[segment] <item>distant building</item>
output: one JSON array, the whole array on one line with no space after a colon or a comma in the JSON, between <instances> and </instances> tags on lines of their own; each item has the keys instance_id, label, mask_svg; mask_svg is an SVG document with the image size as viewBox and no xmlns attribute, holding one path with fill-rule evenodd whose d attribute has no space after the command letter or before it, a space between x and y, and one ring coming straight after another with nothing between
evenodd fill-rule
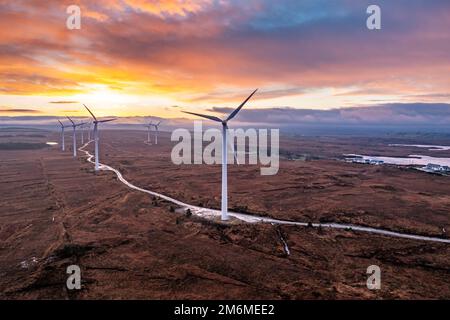
<instances>
[{"instance_id":1,"label":"distant building","mask_svg":"<svg viewBox=\"0 0 450 320\"><path fill-rule=\"evenodd\" d=\"M426 165L426 169L433 171L439 171L441 170L441 166L437 164L434 164L430 163Z\"/></svg>"},{"instance_id":2,"label":"distant building","mask_svg":"<svg viewBox=\"0 0 450 320\"><path fill-rule=\"evenodd\" d=\"M384 161L383 160L379 160L371 159L370 162L370 164L375 165L380 165L384 164Z\"/></svg>"},{"instance_id":3,"label":"distant building","mask_svg":"<svg viewBox=\"0 0 450 320\"><path fill-rule=\"evenodd\" d=\"M448 166L443 166L436 164L428 163L424 168L423 167L424 171L438 173L445 173L450 172L450 167Z\"/></svg>"},{"instance_id":4,"label":"distant building","mask_svg":"<svg viewBox=\"0 0 450 320\"><path fill-rule=\"evenodd\" d=\"M361 156L350 156L345 159L346 162L359 163L363 164L380 165L384 164L384 161L375 159L365 159Z\"/></svg>"}]
</instances>

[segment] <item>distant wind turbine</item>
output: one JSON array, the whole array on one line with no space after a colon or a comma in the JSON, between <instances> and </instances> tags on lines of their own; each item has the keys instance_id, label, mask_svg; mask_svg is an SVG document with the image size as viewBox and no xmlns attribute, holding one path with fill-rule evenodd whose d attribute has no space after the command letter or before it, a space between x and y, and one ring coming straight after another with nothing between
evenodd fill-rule
<instances>
[{"instance_id":1,"label":"distant wind turbine","mask_svg":"<svg viewBox=\"0 0 450 320\"><path fill-rule=\"evenodd\" d=\"M149 143L150 145L151 140L150 142L150 137L151 127L153 126L152 121L148 121L150 122L144 126L147 127L148 130L147 135L147 143Z\"/></svg>"},{"instance_id":2,"label":"distant wind turbine","mask_svg":"<svg viewBox=\"0 0 450 320\"><path fill-rule=\"evenodd\" d=\"M97 120L97 119L93 113L91 111L85 104L84 106L88 111L90 113L94 120L93 122L94 124L94 130L95 150L95 171L98 171L99 169L99 142L98 125L99 123L103 123L113 121L117 119L115 119Z\"/></svg>"},{"instance_id":3,"label":"distant wind turbine","mask_svg":"<svg viewBox=\"0 0 450 320\"><path fill-rule=\"evenodd\" d=\"M70 117L66 116L70 121L72 123L73 131L73 157L75 157L77 156L76 139L76 127L84 125L86 123L82 123L76 124Z\"/></svg>"},{"instance_id":4,"label":"distant wind turbine","mask_svg":"<svg viewBox=\"0 0 450 320\"><path fill-rule=\"evenodd\" d=\"M88 123L87 126L88 131L87 129L88 132L88 141L91 141L91 123Z\"/></svg>"},{"instance_id":5,"label":"distant wind turbine","mask_svg":"<svg viewBox=\"0 0 450 320\"><path fill-rule=\"evenodd\" d=\"M153 125L155 129L155 143L157 146L158 142L158 130L159 126L161 123L161 122L160 120L157 124L153 124Z\"/></svg>"},{"instance_id":6,"label":"distant wind turbine","mask_svg":"<svg viewBox=\"0 0 450 320\"><path fill-rule=\"evenodd\" d=\"M83 126L83 136L85 131L86 133L87 131L87 136L86 138L89 143L90 139L90 132L91 124L88 120Z\"/></svg>"},{"instance_id":7,"label":"distant wind turbine","mask_svg":"<svg viewBox=\"0 0 450 320\"><path fill-rule=\"evenodd\" d=\"M65 151L65 128L70 126L65 126L58 118L58 121L61 127L61 131L62 147L62 151Z\"/></svg>"},{"instance_id":8,"label":"distant wind turbine","mask_svg":"<svg viewBox=\"0 0 450 320\"><path fill-rule=\"evenodd\" d=\"M81 132L81 144L84 145L84 131L85 125L81 125L83 126L80 126Z\"/></svg>"},{"instance_id":9,"label":"distant wind turbine","mask_svg":"<svg viewBox=\"0 0 450 320\"><path fill-rule=\"evenodd\" d=\"M224 120L221 119L215 116L206 115L197 113L182 111L185 113L205 118L214 121L222 123L222 188L221 209L222 217L221 217L223 221L228 220L228 209L227 186L227 143L228 127L227 123L236 116L241 109L247 102L256 92L259 89L257 89L237 108Z\"/></svg>"}]
</instances>

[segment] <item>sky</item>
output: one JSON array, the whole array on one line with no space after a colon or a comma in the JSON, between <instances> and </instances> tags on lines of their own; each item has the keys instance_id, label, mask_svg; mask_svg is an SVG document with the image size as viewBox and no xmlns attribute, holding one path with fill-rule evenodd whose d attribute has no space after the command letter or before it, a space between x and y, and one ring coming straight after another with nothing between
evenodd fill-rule
<instances>
[{"instance_id":1,"label":"sky","mask_svg":"<svg viewBox=\"0 0 450 320\"><path fill-rule=\"evenodd\" d=\"M100 116L130 117L151 115L162 118L188 117L181 110L210 113L221 116L240 104L256 87L260 89L246 107L246 121L251 122L250 116L267 120L267 113L272 110L275 120L280 112L288 119L312 120L319 115L350 114L353 121L396 116L398 121L415 121L426 118L435 119L436 108L448 110L450 106L450 0L398 0L246 0L96 0L47 0L0 0L0 117L88 116L81 104L87 104ZM73 3L81 7L81 30L70 30L66 27L67 7ZM367 8L372 3L381 7L381 30L369 30L366 26Z\"/></svg>"}]
</instances>

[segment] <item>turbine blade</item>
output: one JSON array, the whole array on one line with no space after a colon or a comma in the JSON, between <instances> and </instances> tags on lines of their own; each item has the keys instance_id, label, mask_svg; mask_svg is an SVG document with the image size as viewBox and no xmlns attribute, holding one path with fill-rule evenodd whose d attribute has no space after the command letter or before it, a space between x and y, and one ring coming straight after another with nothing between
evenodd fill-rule
<instances>
[{"instance_id":1,"label":"turbine blade","mask_svg":"<svg viewBox=\"0 0 450 320\"><path fill-rule=\"evenodd\" d=\"M113 121L117 120L118 119L105 119L107 120L103 120L97 121L97 122L101 123Z\"/></svg>"},{"instance_id":2,"label":"turbine blade","mask_svg":"<svg viewBox=\"0 0 450 320\"><path fill-rule=\"evenodd\" d=\"M197 113L190 112L184 111L181 112L185 113L198 116L201 117L218 122L222 122L223 121L219 118L214 116L205 115Z\"/></svg>"},{"instance_id":3,"label":"turbine blade","mask_svg":"<svg viewBox=\"0 0 450 320\"><path fill-rule=\"evenodd\" d=\"M66 116L70 121L74 126L75 124L69 116Z\"/></svg>"},{"instance_id":4,"label":"turbine blade","mask_svg":"<svg viewBox=\"0 0 450 320\"><path fill-rule=\"evenodd\" d=\"M58 119L59 124L63 127L64 127L64 126L60 120Z\"/></svg>"},{"instance_id":5,"label":"turbine blade","mask_svg":"<svg viewBox=\"0 0 450 320\"><path fill-rule=\"evenodd\" d=\"M83 105L88 111L94 119L96 122L97 120L97 118L95 116L87 106L83 104Z\"/></svg>"},{"instance_id":6,"label":"turbine blade","mask_svg":"<svg viewBox=\"0 0 450 320\"><path fill-rule=\"evenodd\" d=\"M228 121L235 117L236 115L240 110L247 102L256 92L259 89L256 89L256 90L252 92L250 96L248 97L247 98L241 105L230 114L226 120L227 121Z\"/></svg>"}]
</instances>

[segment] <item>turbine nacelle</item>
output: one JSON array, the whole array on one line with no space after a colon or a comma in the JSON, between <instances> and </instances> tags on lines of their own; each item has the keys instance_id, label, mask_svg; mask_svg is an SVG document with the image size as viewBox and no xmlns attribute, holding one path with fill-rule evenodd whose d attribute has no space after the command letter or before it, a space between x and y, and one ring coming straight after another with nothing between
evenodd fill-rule
<instances>
[{"instance_id":1,"label":"turbine nacelle","mask_svg":"<svg viewBox=\"0 0 450 320\"><path fill-rule=\"evenodd\" d=\"M66 128L71 126L69 125L64 125L58 118L57 122L58 121L61 127L62 128Z\"/></svg>"},{"instance_id":2,"label":"turbine nacelle","mask_svg":"<svg viewBox=\"0 0 450 320\"><path fill-rule=\"evenodd\" d=\"M93 121L94 124L103 123L117 120L116 118L103 120L98 120L95 116L87 106L83 104L83 105L91 115L94 120Z\"/></svg>"},{"instance_id":3,"label":"turbine nacelle","mask_svg":"<svg viewBox=\"0 0 450 320\"><path fill-rule=\"evenodd\" d=\"M72 124L71 126L74 128L79 127L77 126L82 126L86 124L86 122L80 123L78 123L78 124L73 121L70 117L66 116L70 121Z\"/></svg>"},{"instance_id":4,"label":"turbine nacelle","mask_svg":"<svg viewBox=\"0 0 450 320\"><path fill-rule=\"evenodd\" d=\"M162 121L157 122L159 123L152 123L152 121L149 121L149 123L143 126L150 128L151 127L153 127L157 129L161 123Z\"/></svg>"},{"instance_id":5,"label":"turbine nacelle","mask_svg":"<svg viewBox=\"0 0 450 320\"><path fill-rule=\"evenodd\" d=\"M182 112L189 114L194 115L208 119L213 121L222 123L222 125L228 128L227 124L229 120L233 119L241 109L248 101L257 91L259 89L256 89L246 99L242 102L240 106L233 111L226 119L220 119L219 117L208 115L190 112L184 111Z\"/></svg>"}]
</instances>

